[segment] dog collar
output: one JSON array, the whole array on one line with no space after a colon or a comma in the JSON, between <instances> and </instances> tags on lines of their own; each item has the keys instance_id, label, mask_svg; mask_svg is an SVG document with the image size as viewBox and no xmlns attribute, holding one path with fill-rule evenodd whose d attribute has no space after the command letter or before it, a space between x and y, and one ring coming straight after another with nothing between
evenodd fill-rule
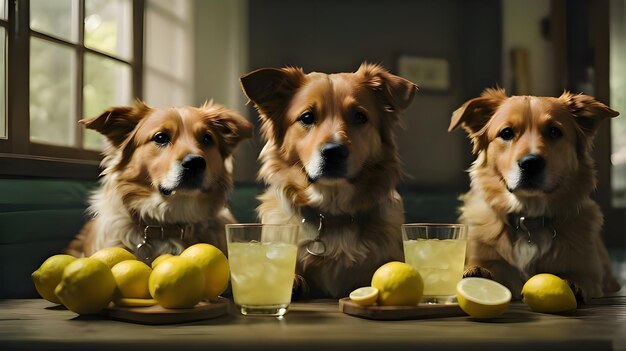
<instances>
[{"instance_id":1,"label":"dog collar","mask_svg":"<svg viewBox=\"0 0 626 351\"><path fill-rule=\"evenodd\" d=\"M326 252L326 245L322 239L322 235L327 227L337 227L349 225L358 222L361 218L365 217L366 213L359 213L355 215L345 214L331 214L322 212L315 208L307 206L300 209L300 213L303 218L301 223L304 225L310 225L317 226L317 236L306 244L306 248L308 253L315 256L325 256Z\"/></svg>"},{"instance_id":2,"label":"dog collar","mask_svg":"<svg viewBox=\"0 0 626 351\"><path fill-rule=\"evenodd\" d=\"M182 241L191 228L190 224L184 225L176 224L163 226L141 223L139 225L139 231L144 234L142 241L136 246L135 253L140 259L146 262L150 262L153 258L153 248L150 241L155 240L164 240L170 238L178 239Z\"/></svg>"},{"instance_id":3,"label":"dog collar","mask_svg":"<svg viewBox=\"0 0 626 351\"><path fill-rule=\"evenodd\" d=\"M512 213L508 215L508 222L510 226L514 228L515 232L521 232L526 234L528 239L528 244L533 244L532 237L532 233L536 233L541 230L547 229L552 231L552 239L556 238L557 232L552 225L553 219L547 216L533 217L528 217L522 214L516 213Z\"/></svg>"}]
</instances>

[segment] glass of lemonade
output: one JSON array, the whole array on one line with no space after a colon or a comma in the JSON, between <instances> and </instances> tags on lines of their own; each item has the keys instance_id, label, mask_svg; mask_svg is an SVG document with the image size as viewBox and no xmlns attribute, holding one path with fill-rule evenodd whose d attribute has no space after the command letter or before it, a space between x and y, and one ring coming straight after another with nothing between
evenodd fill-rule
<instances>
[{"instance_id":1,"label":"glass of lemonade","mask_svg":"<svg viewBox=\"0 0 626 351\"><path fill-rule=\"evenodd\" d=\"M462 279L467 241L465 225L460 224L411 223L402 225L403 242L405 262L416 268L424 280L424 295L422 299L423 303L437 304L456 303L456 285Z\"/></svg>"},{"instance_id":2,"label":"glass of lemonade","mask_svg":"<svg viewBox=\"0 0 626 351\"><path fill-rule=\"evenodd\" d=\"M231 278L232 291L235 304L239 306L242 315L257 315L282 316L287 312L291 297L294 280L297 251L299 225L245 224L227 224L226 231Z\"/></svg>"}]
</instances>

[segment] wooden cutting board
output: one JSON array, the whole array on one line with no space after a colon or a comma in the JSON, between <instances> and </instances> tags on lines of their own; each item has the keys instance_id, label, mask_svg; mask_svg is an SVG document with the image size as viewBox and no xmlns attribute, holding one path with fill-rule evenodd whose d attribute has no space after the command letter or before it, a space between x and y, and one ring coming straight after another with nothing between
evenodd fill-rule
<instances>
[{"instance_id":1,"label":"wooden cutting board","mask_svg":"<svg viewBox=\"0 0 626 351\"><path fill-rule=\"evenodd\" d=\"M431 304L421 304L417 306L361 306L353 302L348 298L343 298L339 300L339 308L341 312L354 316L368 319L381 320L396 320L419 319L438 318L449 317L464 316L467 314L461 310L458 304L443 304L439 305Z\"/></svg>"},{"instance_id":2,"label":"wooden cutting board","mask_svg":"<svg viewBox=\"0 0 626 351\"><path fill-rule=\"evenodd\" d=\"M228 313L229 300L221 298L216 302L201 302L192 308L186 309L168 309L158 305L146 307L130 307L116 306L112 303L103 313L108 317L119 320L136 323L153 325L164 324L171 324L216 318Z\"/></svg>"}]
</instances>

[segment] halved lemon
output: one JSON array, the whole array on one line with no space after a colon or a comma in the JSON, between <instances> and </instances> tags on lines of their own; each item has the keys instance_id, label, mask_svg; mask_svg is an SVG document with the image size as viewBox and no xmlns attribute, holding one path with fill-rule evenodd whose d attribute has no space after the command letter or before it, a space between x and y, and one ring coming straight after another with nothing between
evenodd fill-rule
<instances>
[{"instance_id":1,"label":"halved lemon","mask_svg":"<svg viewBox=\"0 0 626 351\"><path fill-rule=\"evenodd\" d=\"M350 293L349 297L353 301L359 305L363 306L367 306L372 305L377 301L379 292L377 288L371 286L358 288Z\"/></svg>"},{"instance_id":2,"label":"halved lemon","mask_svg":"<svg viewBox=\"0 0 626 351\"><path fill-rule=\"evenodd\" d=\"M494 318L504 313L507 309L512 296L510 290L501 284L488 279L474 277L462 279L457 285L457 298L461 309L469 315L476 318Z\"/></svg>"}]
</instances>

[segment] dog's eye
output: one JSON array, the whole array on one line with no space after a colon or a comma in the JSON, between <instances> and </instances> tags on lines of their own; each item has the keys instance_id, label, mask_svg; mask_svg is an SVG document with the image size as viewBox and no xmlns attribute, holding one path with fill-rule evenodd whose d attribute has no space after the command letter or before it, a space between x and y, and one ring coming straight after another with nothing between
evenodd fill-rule
<instances>
[{"instance_id":1,"label":"dog's eye","mask_svg":"<svg viewBox=\"0 0 626 351\"><path fill-rule=\"evenodd\" d=\"M356 112L354 115L353 120L355 124L363 124L367 123L368 119L366 115L364 113L360 112Z\"/></svg>"},{"instance_id":2,"label":"dog's eye","mask_svg":"<svg viewBox=\"0 0 626 351\"><path fill-rule=\"evenodd\" d=\"M553 139L557 139L561 137L562 136L562 132L559 128L555 127L550 127L548 131L548 136Z\"/></svg>"},{"instance_id":3,"label":"dog's eye","mask_svg":"<svg viewBox=\"0 0 626 351\"><path fill-rule=\"evenodd\" d=\"M515 135L513 130L512 129L507 127L508 128L504 128L499 134L499 137L503 139L504 140L508 141L513 139Z\"/></svg>"},{"instance_id":4,"label":"dog's eye","mask_svg":"<svg viewBox=\"0 0 626 351\"><path fill-rule=\"evenodd\" d=\"M315 122L315 115L310 112L305 112L300 116L298 120L303 124L306 126L310 126L314 124Z\"/></svg>"},{"instance_id":5,"label":"dog's eye","mask_svg":"<svg viewBox=\"0 0 626 351\"><path fill-rule=\"evenodd\" d=\"M159 132L153 136L152 141L161 146L165 145L170 142L170 138L168 134L161 132Z\"/></svg>"},{"instance_id":6,"label":"dog's eye","mask_svg":"<svg viewBox=\"0 0 626 351\"><path fill-rule=\"evenodd\" d=\"M213 138L210 134L206 133L208 134L204 134L202 138L202 143L205 145L212 145L213 143Z\"/></svg>"}]
</instances>

